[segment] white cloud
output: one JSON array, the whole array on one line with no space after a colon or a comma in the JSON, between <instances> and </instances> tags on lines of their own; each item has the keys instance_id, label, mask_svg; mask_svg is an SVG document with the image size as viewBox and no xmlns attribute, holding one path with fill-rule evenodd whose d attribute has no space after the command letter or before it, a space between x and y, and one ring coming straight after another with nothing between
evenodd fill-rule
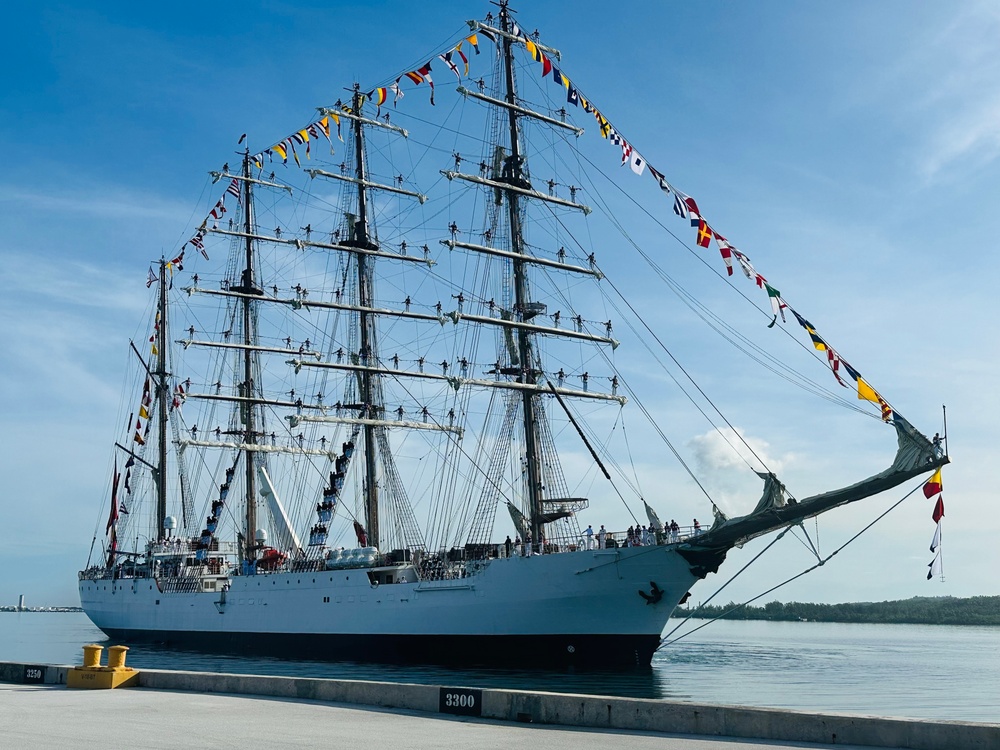
<instances>
[{"instance_id":1,"label":"white cloud","mask_svg":"<svg viewBox=\"0 0 1000 750\"><path fill-rule=\"evenodd\" d=\"M748 512L751 508L746 507L747 498L759 495L761 484L759 479L750 472L769 471L780 475L794 463L796 457L792 452L779 455L772 454L770 445L766 440L746 435L740 428L725 428L710 431L692 438L687 442L693 458L696 474L717 505L728 514Z\"/></svg>"},{"instance_id":2,"label":"white cloud","mask_svg":"<svg viewBox=\"0 0 1000 750\"><path fill-rule=\"evenodd\" d=\"M35 191L16 185L0 185L0 204L11 204L19 209L49 212L55 215L70 213L120 220L124 217L132 219L176 219L190 214L190 207L154 196L137 194L133 191L114 190L103 186L80 186L77 192L52 193Z\"/></svg>"}]
</instances>

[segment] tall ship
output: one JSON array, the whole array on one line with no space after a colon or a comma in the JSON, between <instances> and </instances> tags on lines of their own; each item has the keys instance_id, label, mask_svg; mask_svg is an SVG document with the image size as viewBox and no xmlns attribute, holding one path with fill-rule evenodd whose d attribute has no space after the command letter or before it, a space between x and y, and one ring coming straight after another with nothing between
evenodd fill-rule
<instances>
[{"instance_id":1,"label":"tall ship","mask_svg":"<svg viewBox=\"0 0 1000 750\"><path fill-rule=\"evenodd\" d=\"M150 267L148 319L129 346L130 362L109 484L87 566L78 574L81 603L91 620L111 638L202 649L335 659L480 665L648 667L672 613L699 580L717 572L731 548L931 473L948 461L942 446L913 427L710 221L695 202L651 163L575 80L561 57L503 1L442 50L425 51L428 62L371 86L353 85L289 135L263 149L249 135L210 173L214 204L183 246ZM728 518L660 424L656 395L675 374L711 425L736 443L742 438L693 380L682 383L667 343L675 325L641 317L639 300L619 293L617 271L646 267L650 283L665 283L734 347L733 369L755 366L893 431L898 449L889 469L845 487L795 499L775 471L754 464L764 490L753 512ZM800 337L799 364L783 369L714 318L641 248L622 212L628 191L651 193L693 243L678 250L715 259L714 282L740 289L766 336ZM692 478L668 491L630 469L622 420L631 413ZM704 524L667 522L666 510L686 491L706 496ZM629 363L629 349L645 349L664 369L656 376ZM630 528L605 528L601 520L625 507ZM798 366L826 369L829 382L799 374ZM596 147L609 157L607 170L590 153ZM637 385L655 384L648 400Z\"/></svg>"}]
</instances>

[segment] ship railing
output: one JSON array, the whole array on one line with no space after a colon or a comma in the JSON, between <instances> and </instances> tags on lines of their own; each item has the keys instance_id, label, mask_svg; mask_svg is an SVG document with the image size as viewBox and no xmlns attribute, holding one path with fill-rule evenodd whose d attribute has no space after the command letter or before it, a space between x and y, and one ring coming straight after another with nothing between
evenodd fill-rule
<instances>
[{"instance_id":1,"label":"ship railing","mask_svg":"<svg viewBox=\"0 0 1000 750\"><path fill-rule=\"evenodd\" d=\"M201 590L201 577L178 577L176 578L164 578L159 580L159 584L160 590L164 593L193 593Z\"/></svg>"},{"instance_id":2,"label":"ship railing","mask_svg":"<svg viewBox=\"0 0 1000 750\"><path fill-rule=\"evenodd\" d=\"M641 528L630 535L628 531L606 531L603 536L596 530L592 536L583 533L578 536L569 535L547 538L542 542L529 544L522 542L508 544L489 545L491 552L490 557L502 558L538 554L549 554L640 546L651 546L671 544L692 540L707 530L702 527L687 526L678 528L677 532L672 532L668 529L649 530L644 534Z\"/></svg>"},{"instance_id":3,"label":"ship railing","mask_svg":"<svg viewBox=\"0 0 1000 750\"><path fill-rule=\"evenodd\" d=\"M101 580L113 578L113 571L103 566L93 566L77 573L80 580Z\"/></svg>"}]
</instances>

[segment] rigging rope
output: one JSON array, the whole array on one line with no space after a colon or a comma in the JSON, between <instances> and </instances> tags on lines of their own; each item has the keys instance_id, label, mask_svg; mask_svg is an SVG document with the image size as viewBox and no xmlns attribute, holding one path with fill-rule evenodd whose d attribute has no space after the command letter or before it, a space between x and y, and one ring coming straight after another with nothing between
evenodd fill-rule
<instances>
[{"instance_id":1,"label":"rigging rope","mask_svg":"<svg viewBox=\"0 0 1000 750\"><path fill-rule=\"evenodd\" d=\"M742 608L822 566L900 505L911 495L923 486L923 481L915 487L878 516L825 558L820 559L817 563L750 599L728 610L670 641L666 640L669 636L662 638L657 650L666 646L671 645L729 614ZM670 632L675 632L680 626L680 624ZM741 573L747 566L739 571ZM751 563L757 559L758 555Z\"/></svg>"}]
</instances>

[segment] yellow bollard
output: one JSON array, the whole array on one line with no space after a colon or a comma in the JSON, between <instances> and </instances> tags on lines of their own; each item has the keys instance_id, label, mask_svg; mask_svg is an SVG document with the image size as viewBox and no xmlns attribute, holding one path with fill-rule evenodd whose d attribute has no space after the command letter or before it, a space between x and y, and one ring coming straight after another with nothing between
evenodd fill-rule
<instances>
[{"instance_id":1,"label":"yellow bollard","mask_svg":"<svg viewBox=\"0 0 1000 750\"><path fill-rule=\"evenodd\" d=\"M126 646L117 646L109 647L108 662L108 668L125 668L126 651L130 650Z\"/></svg>"},{"instance_id":2,"label":"yellow bollard","mask_svg":"<svg viewBox=\"0 0 1000 750\"><path fill-rule=\"evenodd\" d=\"M91 668L100 667L101 654L103 650L103 646L94 644L83 646L84 657L83 658L83 668Z\"/></svg>"},{"instance_id":3,"label":"yellow bollard","mask_svg":"<svg viewBox=\"0 0 1000 750\"><path fill-rule=\"evenodd\" d=\"M103 646L91 644L84 647L84 666L75 667L67 672L67 687L74 688L106 689L138 685L139 672L125 665L125 657L129 647L121 646L108 647L108 667L99 665Z\"/></svg>"}]
</instances>

